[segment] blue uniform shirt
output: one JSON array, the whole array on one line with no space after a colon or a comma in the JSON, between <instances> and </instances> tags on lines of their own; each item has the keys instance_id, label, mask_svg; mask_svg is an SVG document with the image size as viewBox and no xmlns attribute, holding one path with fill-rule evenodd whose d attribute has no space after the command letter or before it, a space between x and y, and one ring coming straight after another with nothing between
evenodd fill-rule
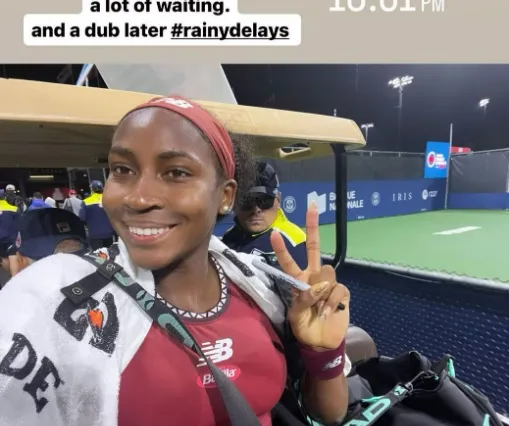
<instances>
[{"instance_id":1,"label":"blue uniform shirt","mask_svg":"<svg viewBox=\"0 0 509 426\"><path fill-rule=\"evenodd\" d=\"M82 221L86 222L88 229L89 239L105 239L113 237L115 233L107 215L102 206L102 194L94 193L83 201L82 207L79 213L79 216Z\"/></svg>"},{"instance_id":2,"label":"blue uniform shirt","mask_svg":"<svg viewBox=\"0 0 509 426\"><path fill-rule=\"evenodd\" d=\"M5 245L9 245L15 242L17 234L17 222L19 215L17 207L10 204L5 200L0 200L0 243Z\"/></svg>"},{"instance_id":3,"label":"blue uniform shirt","mask_svg":"<svg viewBox=\"0 0 509 426\"><path fill-rule=\"evenodd\" d=\"M263 232L256 234L251 234L242 230L238 224L226 231L222 239L223 243L231 249L240 252L253 254L257 254L263 256L273 264L278 264L270 240L270 235L271 231L278 231L282 236L285 241L288 250L290 254L301 269L307 268L306 235L304 231L296 225L289 221L281 209L279 209L277 218L270 228Z\"/></svg>"}]
</instances>

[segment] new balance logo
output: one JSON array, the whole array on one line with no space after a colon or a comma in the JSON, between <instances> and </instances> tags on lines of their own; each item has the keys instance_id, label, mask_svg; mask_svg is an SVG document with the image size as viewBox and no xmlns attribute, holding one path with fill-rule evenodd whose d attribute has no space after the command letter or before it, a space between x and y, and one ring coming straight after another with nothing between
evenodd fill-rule
<instances>
[{"instance_id":1,"label":"new balance logo","mask_svg":"<svg viewBox=\"0 0 509 426\"><path fill-rule=\"evenodd\" d=\"M340 356L326 364L323 368L323 371L329 370L337 367L340 366L343 359L343 356Z\"/></svg>"},{"instance_id":2,"label":"new balance logo","mask_svg":"<svg viewBox=\"0 0 509 426\"><path fill-rule=\"evenodd\" d=\"M184 100L172 98L163 98L153 101L153 103L164 103L173 105L184 109L193 108L193 105Z\"/></svg>"},{"instance_id":3,"label":"new balance logo","mask_svg":"<svg viewBox=\"0 0 509 426\"><path fill-rule=\"evenodd\" d=\"M204 342L201 348L206 358L208 358L211 362L215 364L225 361L229 359L233 356L233 351L232 347L233 343L232 339L228 338L217 340L213 345L209 342ZM197 367L201 367L206 365L205 359L200 358Z\"/></svg>"}]
</instances>

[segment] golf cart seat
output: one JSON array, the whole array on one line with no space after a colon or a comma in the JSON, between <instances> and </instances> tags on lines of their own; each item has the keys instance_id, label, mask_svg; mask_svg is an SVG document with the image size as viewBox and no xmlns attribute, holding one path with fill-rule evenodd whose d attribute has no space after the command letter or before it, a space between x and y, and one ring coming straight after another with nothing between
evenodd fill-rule
<instances>
[{"instance_id":1,"label":"golf cart seat","mask_svg":"<svg viewBox=\"0 0 509 426\"><path fill-rule=\"evenodd\" d=\"M346 337L346 352L353 366L354 365L364 360L379 356L378 354L375 342L367 332L361 328L354 325L350 325Z\"/></svg>"}]
</instances>

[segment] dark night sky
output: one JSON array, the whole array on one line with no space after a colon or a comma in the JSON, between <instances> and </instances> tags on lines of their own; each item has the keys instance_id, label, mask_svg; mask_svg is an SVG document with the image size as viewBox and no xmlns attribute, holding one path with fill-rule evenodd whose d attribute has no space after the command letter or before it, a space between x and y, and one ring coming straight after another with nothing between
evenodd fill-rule
<instances>
[{"instance_id":1,"label":"dark night sky","mask_svg":"<svg viewBox=\"0 0 509 426\"><path fill-rule=\"evenodd\" d=\"M358 65L248 65L225 65L224 69L239 103L248 105L261 106L332 115L335 107L339 116L355 119L356 123L375 122L375 127L369 131L368 149L412 151L423 151L428 140L449 141L449 123L454 123L454 146L468 146L476 150L492 149L509 147L509 65ZM64 65L44 66L7 65L3 67L3 76L55 82ZM406 74L414 75L414 83L405 88L401 141L398 137L397 116L398 93L387 84L390 79ZM490 98L486 119L477 104L481 98ZM73 67L74 79L78 75L81 65Z\"/></svg>"},{"instance_id":2,"label":"dark night sky","mask_svg":"<svg viewBox=\"0 0 509 426\"><path fill-rule=\"evenodd\" d=\"M454 123L453 143L458 146L469 146L476 150L509 147L509 65L358 65L358 83L356 92L356 65L299 65L251 66L233 65L225 68L240 103L260 105L273 93L275 101L272 105L278 108L326 114L332 114L335 107L339 116L353 118L358 124L373 122L376 126L369 131L369 149L388 150L423 151L428 140L449 141L449 123ZM397 116L398 92L387 85L389 79L406 74L414 75L414 83L404 89L401 143L398 141ZM486 118L477 103L483 98L490 98ZM272 86L267 82L271 78Z\"/></svg>"}]
</instances>

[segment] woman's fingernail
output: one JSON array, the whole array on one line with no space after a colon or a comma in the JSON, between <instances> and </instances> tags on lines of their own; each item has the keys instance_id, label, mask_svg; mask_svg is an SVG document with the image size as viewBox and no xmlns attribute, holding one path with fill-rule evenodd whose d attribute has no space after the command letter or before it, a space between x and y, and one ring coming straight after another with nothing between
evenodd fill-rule
<instances>
[{"instance_id":1,"label":"woman's fingernail","mask_svg":"<svg viewBox=\"0 0 509 426\"><path fill-rule=\"evenodd\" d=\"M323 282L323 283L313 286L311 291L313 296L318 297L322 295L327 289L329 285L329 283L327 282Z\"/></svg>"},{"instance_id":2,"label":"woman's fingernail","mask_svg":"<svg viewBox=\"0 0 509 426\"><path fill-rule=\"evenodd\" d=\"M326 306L323 310L321 315L321 319L324 320L326 320L331 313L331 309L330 306Z\"/></svg>"}]
</instances>

